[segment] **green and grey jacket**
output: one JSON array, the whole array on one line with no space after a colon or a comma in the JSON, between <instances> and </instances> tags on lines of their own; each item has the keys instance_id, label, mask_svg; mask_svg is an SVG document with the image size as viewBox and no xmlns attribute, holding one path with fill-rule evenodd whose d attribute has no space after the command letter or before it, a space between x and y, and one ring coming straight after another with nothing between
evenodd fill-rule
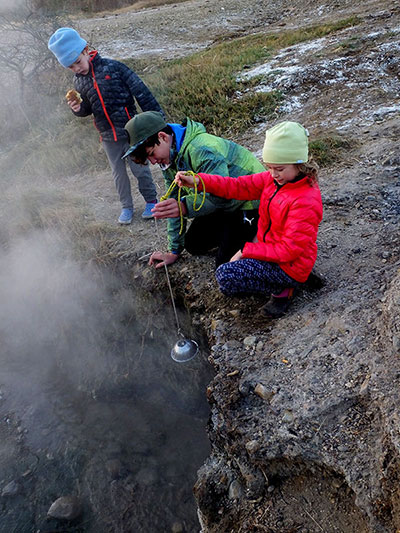
<instances>
[{"instance_id":1,"label":"green and grey jacket","mask_svg":"<svg viewBox=\"0 0 400 533\"><path fill-rule=\"evenodd\" d=\"M174 131L174 126L182 130L182 127L186 128L181 146L176 149L172 156L171 166L163 171L166 189L168 189L175 177L176 172L191 170L196 173L200 172L225 176L236 177L265 171L263 166L249 150L231 141L207 133L203 125L190 119L186 118L182 125L169 124ZM207 215L219 209L230 211L238 209L245 210L258 209L259 201L248 201L228 200L206 193L205 201L200 210L196 211L194 207L198 208L202 200L203 193L199 193L194 206L195 192L191 189L185 188L181 193L181 200L185 202L189 218ZM184 236L186 229L186 219L180 236L180 217L168 219L167 225L168 231L168 250L175 253L180 253L184 247ZM179 188L175 188L170 195L177 200Z\"/></svg>"}]
</instances>

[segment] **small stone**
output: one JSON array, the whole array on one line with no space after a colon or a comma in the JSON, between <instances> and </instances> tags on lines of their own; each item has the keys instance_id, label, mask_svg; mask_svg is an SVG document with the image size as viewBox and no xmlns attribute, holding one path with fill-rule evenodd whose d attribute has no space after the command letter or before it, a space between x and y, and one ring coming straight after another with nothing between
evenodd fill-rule
<instances>
[{"instance_id":1,"label":"small stone","mask_svg":"<svg viewBox=\"0 0 400 533\"><path fill-rule=\"evenodd\" d=\"M233 480L230 484L228 492L228 495L229 499L234 500L232 499L236 500L239 499L242 493L242 489L240 484L237 480Z\"/></svg>"},{"instance_id":2,"label":"small stone","mask_svg":"<svg viewBox=\"0 0 400 533\"><path fill-rule=\"evenodd\" d=\"M264 343L263 341L259 341L256 346L256 351L258 352L262 352L264 348Z\"/></svg>"},{"instance_id":3,"label":"small stone","mask_svg":"<svg viewBox=\"0 0 400 533\"><path fill-rule=\"evenodd\" d=\"M269 389L259 382L254 389L255 394L256 394L260 397L265 400L271 400L274 394L274 392Z\"/></svg>"},{"instance_id":4,"label":"small stone","mask_svg":"<svg viewBox=\"0 0 400 533\"><path fill-rule=\"evenodd\" d=\"M253 453L257 451L260 447L260 445L258 441L256 440L250 440L252 441L248 441L245 445L246 449L249 453Z\"/></svg>"},{"instance_id":5,"label":"small stone","mask_svg":"<svg viewBox=\"0 0 400 533\"><path fill-rule=\"evenodd\" d=\"M229 340L224 344L224 348L227 350L236 350L240 348L241 347L241 343L236 340Z\"/></svg>"},{"instance_id":6,"label":"small stone","mask_svg":"<svg viewBox=\"0 0 400 533\"><path fill-rule=\"evenodd\" d=\"M398 353L400 352L400 337L396 335L394 335L392 341L394 350Z\"/></svg>"},{"instance_id":7,"label":"small stone","mask_svg":"<svg viewBox=\"0 0 400 533\"><path fill-rule=\"evenodd\" d=\"M82 514L82 506L80 500L75 496L65 496L57 499L50 507L47 514L53 518L63 520L73 520Z\"/></svg>"},{"instance_id":8,"label":"small stone","mask_svg":"<svg viewBox=\"0 0 400 533\"><path fill-rule=\"evenodd\" d=\"M268 485L267 491L268 493L272 493L275 489L276 488L272 485L270 485L269 487Z\"/></svg>"},{"instance_id":9,"label":"small stone","mask_svg":"<svg viewBox=\"0 0 400 533\"><path fill-rule=\"evenodd\" d=\"M244 337L243 344L247 347L251 347L255 346L255 345L257 341L257 337L253 336L249 336L245 338Z\"/></svg>"},{"instance_id":10,"label":"small stone","mask_svg":"<svg viewBox=\"0 0 400 533\"><path fill-rule=\"evenodd\" d=\"M175 522L174 522L171 528L171 532L174 533L184 533L184 527L182 523L178 521L177 521Z\"/></svg>"},{"instance_id":11,"label":"small stone","mask_svg":"<svg viewBox=\"0 0 400 533\"><path fill-rule=\"evenodd\" d=\"M1 495L5 497L11 497L16 496L19 492L20 488L17 482L13 480L14 481L9 482L3 489Z\"/></svg>"},{"instance_id":12,"label":"small stone","mask_svg":"<svg viewBox=\"0 0 400 533\"><path fill-rule=\"evenodd\" d=\"M282 419L282 421L286 423L290 423L294 420L294 416L291 410L285 410Z\"/></svg>"}]
</instances>

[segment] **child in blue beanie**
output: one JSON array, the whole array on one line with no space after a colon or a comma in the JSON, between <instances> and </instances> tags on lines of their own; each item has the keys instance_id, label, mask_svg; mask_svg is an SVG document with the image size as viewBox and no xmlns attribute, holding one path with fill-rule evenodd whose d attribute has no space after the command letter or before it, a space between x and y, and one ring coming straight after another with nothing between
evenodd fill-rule
<instances>
[{"instance_id":1,"label":"child in blue beanie","mask_svg":"<svg viewBox=\"0 0 400 533\"><path fill-rule=\"evenodd\" d=\"M71 28L60 28L49 38L48 47L62 66L74 72L74 84L76 91L69 91L67 97L68 104L74 114L81 117L93 114L96 128L100 131L102 144L110 164L116 188L120 198L122 209L118 222L122 224L130 224L133 216L133 206L130 181L127 173L126 164L122 157L129 147L128 133L124 126L137 112L135 100L143 111L162 111L160 106L150 91L137 74L121 62L101 57L97 51L89 51L87 41L82 38L77 31ZM156 190L151 174L149 164L143 165L137 164L129 158L128 163L138 182L139 190L147 204L141 217L148 219L153 217L151 210L157 202Z\"/></svg>"}]
</instances>

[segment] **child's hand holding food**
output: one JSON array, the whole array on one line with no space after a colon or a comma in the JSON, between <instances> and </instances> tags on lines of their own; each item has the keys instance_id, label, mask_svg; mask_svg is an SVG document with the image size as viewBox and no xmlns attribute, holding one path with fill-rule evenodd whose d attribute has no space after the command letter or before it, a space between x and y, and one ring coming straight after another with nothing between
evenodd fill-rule
<instances>
[{"instance_id":1,"label":"child's hand holding food","mask_svg":"<svg viewBox=\"0 0 400 533\"><path fill-rule=\"evenodd\" d=\"M72 89L66 93L66 96L67 102L71 109L76 112L80 110L82 99L80 95L76 90Z\"/></svg>"}]
</instances>

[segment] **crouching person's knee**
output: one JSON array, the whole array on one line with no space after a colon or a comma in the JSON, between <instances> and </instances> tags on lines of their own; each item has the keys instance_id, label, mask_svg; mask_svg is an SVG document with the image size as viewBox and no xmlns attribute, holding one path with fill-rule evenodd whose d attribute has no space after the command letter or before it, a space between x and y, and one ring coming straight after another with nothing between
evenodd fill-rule
<instances>
[{"instance_id":1,"label":"crouching person's knee","mask_svg":"<svg viewBox=\"0 0 400 533\"><path fill-rule=\"evenodd\" d=\"M186 238L185 243L185 249L189 254L194 255L204 255L207 251L203 248L205 247L200 246L194 241L187 239Z\"/></svg>"},{"instance_id":2,"label":"crouching person's knee","mask_svg":"<svg viewBox=\"0 0 400 533\"><path fill-rule=\"evenodd\" d=\"M215 274L216 280L222 293L227 296L233 296L237 293L237 289L235 279L232 275L231 269L230 267L231 263L223 263L216 269Z\"/></svg>"}]
</instances>

